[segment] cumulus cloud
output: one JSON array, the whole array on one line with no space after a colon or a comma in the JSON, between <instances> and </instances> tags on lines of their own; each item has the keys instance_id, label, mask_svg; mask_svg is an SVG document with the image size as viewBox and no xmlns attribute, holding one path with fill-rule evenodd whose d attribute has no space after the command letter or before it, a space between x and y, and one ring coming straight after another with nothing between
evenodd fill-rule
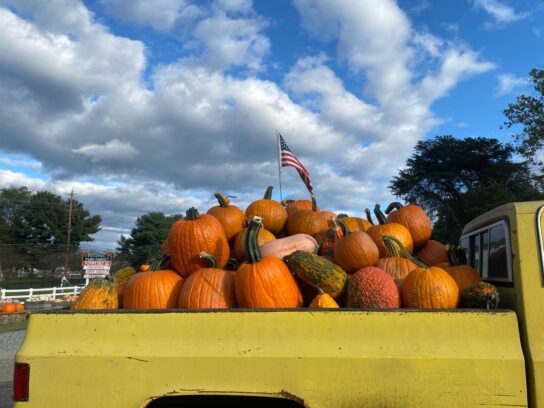
<instances>
[{"instance_id":1,"label":"cumulus cloud","mask_svg":"<svg viewBox=\"0 0 544 408\"><path fill-rule=\"evenodd\" d=\"M508 74L501 74L497 77L498 83L495 89L495 96L501 96L509 94L518 89L529 85L529 79L526 77L516 77L515 75L506 73Z\"/></svg>"},{"instance_id":2,"label":"cumulus cloud","mask_svg":"<svg viewBox=\"0 0 544 408\"><path fill-rule=\"evenodd\" d=\"M286 72L281 84L265 78L271 43L266 33L269 22L256 14L251 1L216 1L192 15L191 42L176 61L147 67L145 43L114 34L81 3L56 0L57 9L44 1L9 1L10 8L0 7L0 115L1 148L7 152L23 152L41 163L47 182L16 175L18 182L33 186L45 183L55 191L69 191L72 185L95 212L103 215L105 231L127 226L128 219L149 211L181 212L193 205L205 210L211 206L211 192L218 191L238 195L237 204L244 208L270 185L277 185L277 150L274 130L279 129L292 149L309 170L322 207L340 211L362 213L362 208L391 199L385 185L408 157L414 144L441 119L432 115L431 104L448 93L460 81L494 67L469 48L414 29L406 15L393 0L294 1L306 30L337 48L337 60L318 52L300 56ZM134 15L125 14L130 21L160 30L172 29L191 4L187 1L164 2L173 15L145 13L148 2L134 3ZM288 168L282 170L284 198L307 196L295 170ZM336 64L346 65L361 85L360 90L349 89L332 67ZM128 4L112 0L101 3L115 14Z\"/></svg>"}]
</instances>

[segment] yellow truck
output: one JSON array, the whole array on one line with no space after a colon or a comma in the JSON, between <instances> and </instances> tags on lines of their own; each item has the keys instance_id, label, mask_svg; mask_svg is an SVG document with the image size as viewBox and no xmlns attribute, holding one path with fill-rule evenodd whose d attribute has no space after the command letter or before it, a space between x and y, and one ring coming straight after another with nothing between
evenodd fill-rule
<instances>
[{"instance_id":1,"label":"yellow truck","mask_svg":"<svg viewBox=\"0 0 544 408\"><path fill-rule=\"evenodd\" d=\"M59 311L31 314L25 339L17 354L14 380L15 408L41 407L297 407L418 407L544 407L544 354L543 223L544 201L506 204L477 218L465 227L461 241L470 262L486 280L499 288L501 301L500 310L364 310L350 309L328 310L174 310L139 312L120 310L103 312Z\"/></svg>"}]
</instances>

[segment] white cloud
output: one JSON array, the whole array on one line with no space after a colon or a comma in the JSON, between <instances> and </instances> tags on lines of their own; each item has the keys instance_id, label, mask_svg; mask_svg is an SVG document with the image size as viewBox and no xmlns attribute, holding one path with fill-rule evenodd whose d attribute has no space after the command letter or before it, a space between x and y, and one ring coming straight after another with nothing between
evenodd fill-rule
<instances>
[{"instance_id":1,"label":"white cloud","mask_svg":"<svg viewBox=\"0 0 544 408\"><path fill-rule=\"evenodd\" d=\"M178 23L191 20L201 14L201 10L195 5L186 0L100 0L101 5L103 5L109 14L121 20L144 26L148 25L158 31L169 31Z\"/></svg>"},{"instance_id":2,"label":"white cloud","mask_svg":"<svg viewBox=\"0 0 544 408\"><path fill-rule=\"evenodd\" d=\"M140 153L128 142L114 139L102 144L86 144L78 148L72 149L72 152L86 156L90 158L91 162L96 163L111 161L130 161L136 159Z\"/></svg>"},{"instance_id":3,"label":"white cloud","mask_svg":"<svg viewBox=\"0 0 544 408\"><path fill-rule=\"evenodd\" d=\"M497 96L501 96L506 95L511 93L515 90L529 85L529 79L526 77L517 77L512 74L502 74L497 77L498 83L494 93Z\"/></svg>"},{"instance_id":4,"label":"white cloud","mask_svg":"<svg viewBox=\"0 0 544 408\"><path fill-rule=\"evenodd\" d=\"M195 19L192 34L198 46L183 49L184 59L151 67L145 83L141 79L147 64L145 44L114 34L80 3L59 1L55 14L39 0L9 3L29 19L0 7L0 98L0 149L23 152L39 161L48 177L47 188L69 192L73 184L83 201L103 217L108 231L128 225L145 211L183 212L193 204L205 210L211 206L211 192L217 190L239 196L236 202L243 208L262 193L267 184L277 185L277 162L274 129L280 130L293 150L310 171L315 189L323 208L362 214L364 207L391 199L385 184L409 156L415 143L440 120L432 114L431 105L465 78L490 70L493 66L471 50L427 33L417 32L394 0L295 1L305 27L320 38L336 41L338 63L347 65L357 82L366 84L362 90L349 89L334 69L335 62L318 52L298 58L280 84L259 77L267 68L265 61L272 48L265 31L269 23L254 12L251 1L217 1ZM284 197L308 196L294 169L283 169ZM180 19L164 19L150 14L148 20L132 20L166 30L175 26ZM21 183L45 189L46 182L15 175ZM190 4L186 2L169 2L171 7ZM236 75L228 74L233 67L238 68ZM128 5L111 1L108 6Z\"/></svg>"},{"instance_id":5,"label":"white cloud","mask_svg":"<svg viewBox=\"0 0 544 408\"><path fill-rule=\"evenodd\" d=\"M203 44L204 50L199 62L213 69L222 70L231 66L246 66L252 71L259 71L263 69L262 60L268 53L270 49L270 42L268 38L260 33L267 25L263 20L250 18L232 18L222 13L202 20L196 26L193 34Z\"/></svg>"},{"instance_id":6,"label":"white cloud","mask_svg":"<svg viewBox=\"0 0 544 408\"><path fill-rule=\"evenodd\" d=\"M475 8L481 9L488 13L493 19L495 23L502 24L512 23L520 20L525 18L530 14L526 13L520 13L516 12L514 8L507 4L503 2L496 0L472 0Z\"/></svg>"}]
</instances>

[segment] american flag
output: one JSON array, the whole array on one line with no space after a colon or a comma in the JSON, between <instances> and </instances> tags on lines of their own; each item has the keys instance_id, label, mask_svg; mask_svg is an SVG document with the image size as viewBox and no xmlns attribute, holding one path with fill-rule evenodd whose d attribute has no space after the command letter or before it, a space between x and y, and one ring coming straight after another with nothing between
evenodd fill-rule
<instances>
[{"instance_id":1,"label":"american flag","mask_svg":"<svg viewBox=\"0 0 544 408\"><path fill-rule=\"evenodd\" d=\"M305 184L309 192L312 193L313 187L310 180L310 176L307 170L294 154L290 150L282 136L278 133L280 145L281 159L281 166L284 167L290 166L295 168L298 172L302 180Z\"/></svg>"}]
</instances>

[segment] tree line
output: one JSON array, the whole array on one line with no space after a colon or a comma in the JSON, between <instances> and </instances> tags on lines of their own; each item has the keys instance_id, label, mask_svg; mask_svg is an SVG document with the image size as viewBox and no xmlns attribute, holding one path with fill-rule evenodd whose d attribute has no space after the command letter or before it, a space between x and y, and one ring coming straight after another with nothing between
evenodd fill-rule
<instances>
[{"instance_id":1,"label":"tree line","mask_svg":"<svg viewBox=\"0 0 544 408\"><path fill-rule=\"evenodd\" d=\"M100 230L101 219L100 215L92 215L80 201L74 199L71 203L70 241L68 245L68 225L70 206L70 200L48 191L31 192L27 187L5 187L0 190L0 268L5 267L27 268L47 269L64 265L63 259L67 252L73 254L75 259L79 260L79 247L82 242L93 240L92 235Z\"/></svg>"}]
</instances>

